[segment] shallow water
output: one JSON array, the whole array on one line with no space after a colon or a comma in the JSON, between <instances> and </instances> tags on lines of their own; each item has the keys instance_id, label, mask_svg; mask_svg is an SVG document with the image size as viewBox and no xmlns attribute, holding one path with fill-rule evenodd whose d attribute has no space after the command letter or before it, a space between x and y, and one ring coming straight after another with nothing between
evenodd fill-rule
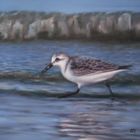
<instances>
[{"instance_id":1,"label":"shallow water","mask_svg":"<svg viewBox=\"0 0 140 140\"><path fill-rule=\"evenodd\" d=\"M140 128L139 124L140 112L139 106L140 106L140 55L140 43L98 43L74 41L33 41L35 42L4 43L0 43L0 86L0 139L5 140L15 140L30 139L37 140L56 139L81 140L122 139L126 140L131 139L139 139L140 135ZM55 96L66 94L66 92L75 90L75 85L66 81L60 74L58 69L52 69L44 76L40 77L38 74L50 60L50 58L54 52L65 52L71 55L87 55L118 64L132 64L133 66L130 70L117 76L111 80L113 90L116 96L115 100L111 100L107 89L101 84L84 88L81 91L79 95L72 97L63 99L59 99Z\"/></svg>"}]
</instances>

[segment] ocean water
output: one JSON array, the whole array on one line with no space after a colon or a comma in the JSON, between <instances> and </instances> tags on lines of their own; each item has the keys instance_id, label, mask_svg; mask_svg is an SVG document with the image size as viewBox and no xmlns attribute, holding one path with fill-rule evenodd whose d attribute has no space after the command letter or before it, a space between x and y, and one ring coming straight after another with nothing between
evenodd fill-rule
<instances>
[{"instance_id":1,"label":"ocean water","mask_svg":"<svg viewBox=\"0 0 140 140\"><path fill-rule=\"evenodd\" d=\"M29 42L7 42L0 43L0 111L0 140L20 140L24 139L37 140L55 139L62 140L114 140L120 139L127 140L139 140L140 134L140 127L139 123L140 113L140 63L140 43L112 43L114 42L106 43L92 42L72 41L33 41ZM70 55L82 55L95 57L114 63L122 65L125 64L131 64L134 66L127 72L120 74L111 80L113 90L115 94L115 98L113 101L110 97L108 91L103 84L95 85L81 89L81 91L77 96L61 99L56 97L63 94L69 94L66 92L74 91L76 87L74 84L70 83L63 78L57 68L52 68L48 73L43 76L38 75L40 72L51 59L52 54L58 52L64 52Z\"/></svg>"}]
</instances>

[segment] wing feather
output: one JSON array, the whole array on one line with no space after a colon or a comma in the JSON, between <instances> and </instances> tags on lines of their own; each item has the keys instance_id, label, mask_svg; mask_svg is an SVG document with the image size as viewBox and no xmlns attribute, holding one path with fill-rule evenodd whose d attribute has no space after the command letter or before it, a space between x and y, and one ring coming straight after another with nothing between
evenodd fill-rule
<instances>
[{"instance_id":1,"label":"wing feather","mask_svg":"<svg viewBox=\"0 0 140 140\"><path fill-rule=\"evenodd\" d=\"M74 75L80 76L83 75L95 73L100 72L102 73L103 72L111 71L116 70L120 67L119 66L105 62L98 59L89 58L87 57L82 57L77 56L69 58L71 59L70 64L71 62L71 70L73 71Z\"/></svg>"}]
</instances>

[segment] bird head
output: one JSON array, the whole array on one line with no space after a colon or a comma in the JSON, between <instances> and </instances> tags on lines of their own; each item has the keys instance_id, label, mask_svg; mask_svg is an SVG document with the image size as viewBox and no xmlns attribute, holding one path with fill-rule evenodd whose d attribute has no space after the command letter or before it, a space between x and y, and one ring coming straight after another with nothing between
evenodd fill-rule
<instances>
[{"instance_id":1,"label":"bird head","mask_svg":"<svg viewBox=\"0 0 140 140\"><path fill-rule=\"evenodd\" d=\"M52 57L51 61L41 72L41 73L45 73L46 72L51 68L54 66L57 66L61 68L65 67L66 64L69 59L69 56L63 53L58 53L60 54L54 54Z\"/></svg>"}]
</instances>

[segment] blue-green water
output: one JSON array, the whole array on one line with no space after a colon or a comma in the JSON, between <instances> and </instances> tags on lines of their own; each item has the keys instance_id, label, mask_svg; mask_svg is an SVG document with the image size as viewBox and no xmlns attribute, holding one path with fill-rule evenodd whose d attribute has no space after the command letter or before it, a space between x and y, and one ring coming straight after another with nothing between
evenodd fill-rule
<instances>
[{"instance_id":1,"label":"blue-green water","mask_svg":"<svg viewBox=\"0 0 140 140\"><path fill-rule=\"evenodd\" d=\"M0 111L0 140L20 140L24 139L37 140L55 139L66 140L91 140L95 139L97 140L120 139L129 140L139 139L140 135L140 107L140 43L98 43L74 41L35 41L31 42L7 43L0 43ZM75 85L63 79L58 69L53 68L49 73L41 77L38 74L51 59L52 54L57 52L65 52L71 55L87 55L105 60L117 64L131 64L133 65L132 69L125 73L122 73L112 80L112 88L116 96L115 100L110 100L108 90L101 84L83 88L78 96L62 99L57 98L56 96L62 94L66 94L66 92L75 90Z\"/></svg>"}]
</instances>

